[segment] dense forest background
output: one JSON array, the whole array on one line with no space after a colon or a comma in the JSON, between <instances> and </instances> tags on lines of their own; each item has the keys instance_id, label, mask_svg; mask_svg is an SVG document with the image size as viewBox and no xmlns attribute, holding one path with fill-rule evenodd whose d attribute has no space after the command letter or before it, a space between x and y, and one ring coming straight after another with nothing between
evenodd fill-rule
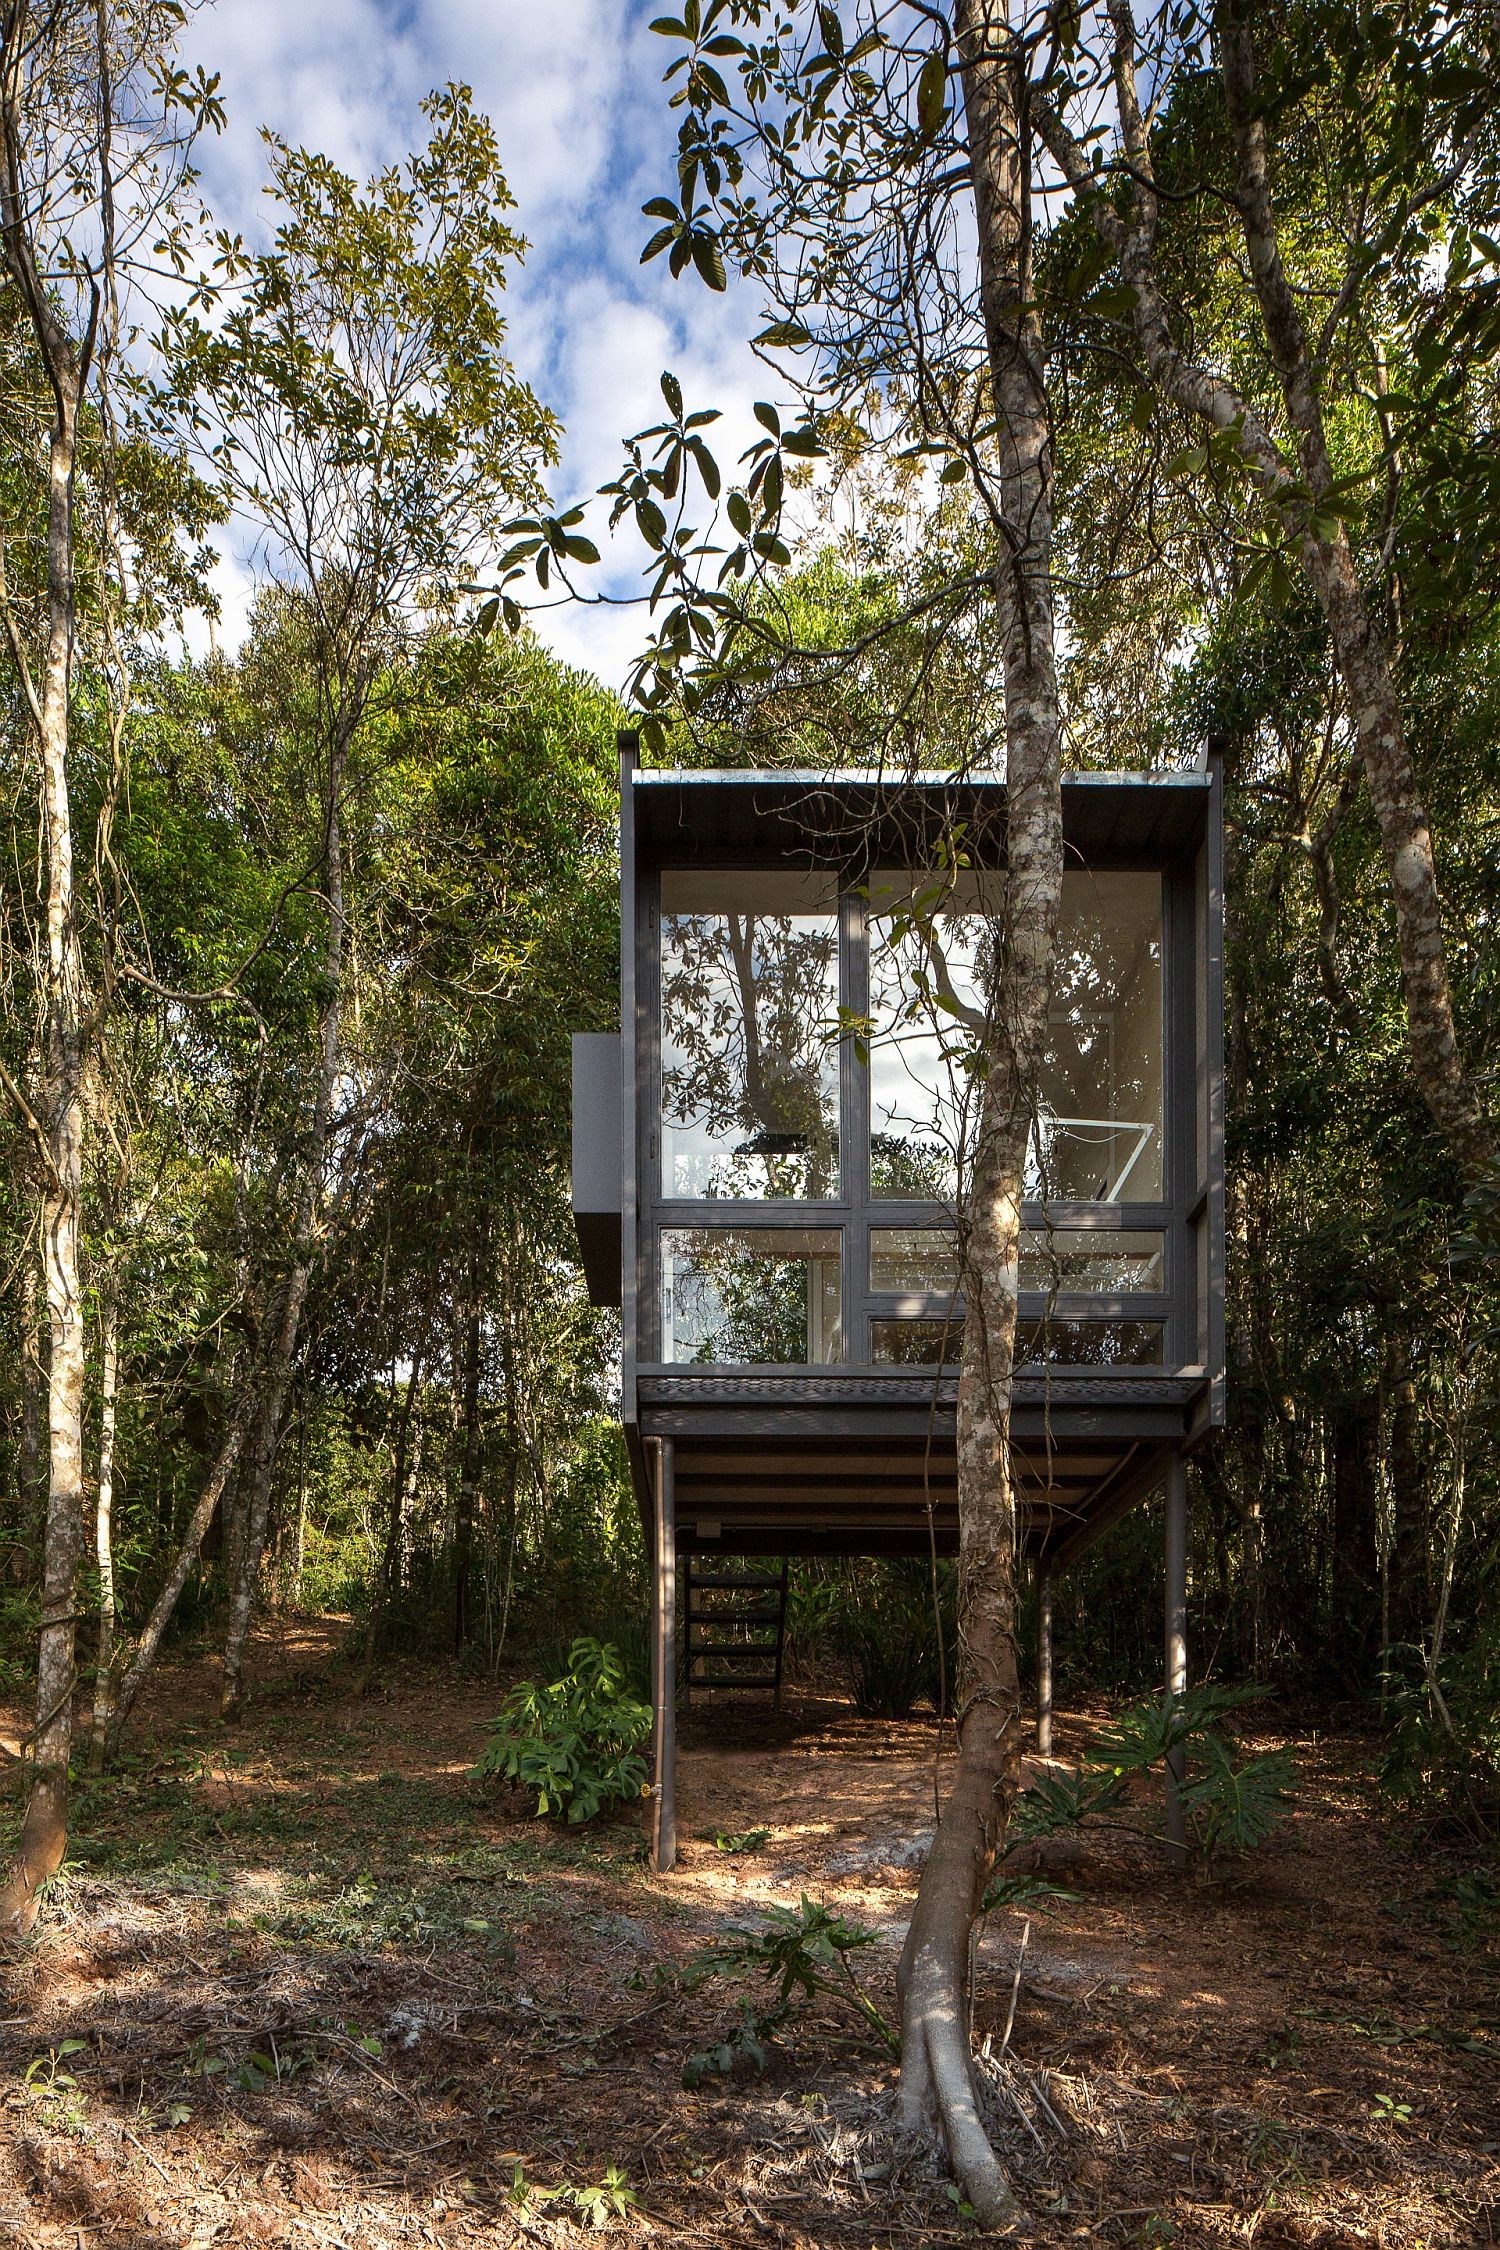
<instances>
[{"instance_id":1,"label":"dense forest background","mask_svg":"<svg viewBox=\"0 0 1500 2250\"><path fill-rule=\"evenodd\" d=\"M616 698L498 611L475 557L509 506L532 503L549 464L549 417L503 361L497 151L451 90L407 182L418 220L291 150L276 158L287 229L271 262L239 272L243 326L174 313L158 334L148 388L81 412L70 762L79 955L89 1037L82 1235L89 1526L80 1600L77 1693L97 1714L80 1756L101 1757L141 1647L240 1644L254 1605L339 1612L362 1680L406 1652L489 1672L555 1666L577 1631L645 1656L644 1558L613 1415L615 1318L587 1304L568 1215L568 1033L617 1024ZM1240 487L1107 352L1079 348L1060 396L1058 493L1069 763L1119 769L1225 751L1228 834L1229 1428L1192 1472L1194 1669L1340 1704L1378 1730L1391 1788L1424 1814L1491 1836L1500 1817L1500 1495L1495 1467L1497 1190L1462 1180L1412 1080L1386 874L1323 618L1287 572L1235 529ZM1464 1051L1489 1088L1498 1044L1495 920L1500 904L1500 512L1495 499L1495 243L1470 240L1451 202L1393 255L1333 376L1341 475L1370 477L1376 598L1395 623L1402 691L1434 834ZM829 431L817 470L788 463L787 561L757 599L800 648L861 642L868 652L812 685L806 664L726 663L707 698L659 709L664 762L862 762L878 738L940 766L972 755L993 663L983 632L862 639L979 535L962 488L867 474L859 436ZM0 1186L0 1687L29 1698L42 1617L49 1349L38 1253L47 1186L31 1117L41 1070L48 828L24 649L46 606L48 380L12 267L0 295L5 591ZM1122 1524L1058 1590L1058 1664L1075 1689L1144 1687L1159 1673L1158 1532L1145 1514ZM877 1565L800 1572L792 1612L796 1659L836 1670L926 1630L923 1587ZM325 451L307 399L418 325L388 282L401 258L449 315L424 327L412 456L384 481L351 466L350 426L377 432L407 362L329 414ZM1204 338L1253 390L1269 380L1210 205L1172 219L1173 286ZM262 585L241 646L189 657L182 623L206 606L205 556L231 512L261 526ZM1283 201L1312 265L1329 178L1314 160L1319 85L1289 126ZM1063 225L1046 253L1087 319L1110 320L1085 243ZM1391 400L1427 402L1390 443ZM329 277L354 275L332 336ZM1161 137L1194 128L1191 87Z\"/></svg>"}]
</instances>

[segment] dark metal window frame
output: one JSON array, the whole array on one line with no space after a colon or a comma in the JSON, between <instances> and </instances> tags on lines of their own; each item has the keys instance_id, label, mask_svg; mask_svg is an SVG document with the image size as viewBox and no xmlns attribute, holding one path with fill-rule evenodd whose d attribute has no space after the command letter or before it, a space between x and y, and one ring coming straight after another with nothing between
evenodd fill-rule
<instances>
[{"instance_id":1,"label":"dark metal window frame","mask_svg":"<svg viewBox=\"0 0 1500 2250\"><path fill-rule=\"evenodd\" d=\"M858 1374L886 1372L868 1358L872 1318L961 1316L962 1298L868 1288L870 1228L952 1226L953 1209L940 1203L872 1198L869 1191L869 1075L849 1036L839 1041L840 1195L824 1200L671 1199L661 1195L660 876L667 869L765 871L778 864L745 848L635 868L623 890L624 933L630 933L626 1033L633 1023L634 1141L635 1207L642 1221L626 1254L626 1297L632 1304L639 1373L671 1372L661 1357L661 1232L674 1227L822 1228L840 1233L842 1368ZM1199 1173L1202 1003L1194 924L1202 928L1204 872L1195 862L1134 856L1094 864L1160 876L1162 891L1162 1110L1164 1199L1147 1203L1056 1200L1022 1206L1026 1228L1061 1233L1148 1231L1163 1234L1166 1288L1156 1292L1021 1294L1021 1319L1164 1321L1163 1372L1201 1368L1196 1229L1203 1219L1204 1185ZM868 1005L868 928L856 864L848 859L821 867L838 887L840 1002L858 1014ZM807 1373L808 1363L754 1369L762 1375ZM633 862L634 838L621 836Z\"/></svg>"}]
</instances>

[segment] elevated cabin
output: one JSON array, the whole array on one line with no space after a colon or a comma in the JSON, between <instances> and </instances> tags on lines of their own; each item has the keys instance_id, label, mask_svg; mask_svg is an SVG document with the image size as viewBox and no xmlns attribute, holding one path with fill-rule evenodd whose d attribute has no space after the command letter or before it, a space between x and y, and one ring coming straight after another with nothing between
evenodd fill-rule
<instances>
[{"instance_id":1,"label":"elevated cabin","mask_svg":"<svg viewBox=\"0 0 1500 2250\"><path fill-rule=\"evenodd\" d=\"M756 1584L792 1555L951 1552L957 1541L953 1405L962 1321L952 1237L977 1092L971 1024L983 1004L987 937L1004 851L1004 780L860 772L642 771L622 737L622 1034L579 1035L574 1042L574 1210L591 1295L623 1308L622 1414L636 1488L656 1559L658 1864L671 1864L675 1583L679 1558L733 1558ZM1050 1580L1130 1507L1165 1489L1168 1688L1184 1684L1185 1455L1223 1418L1221 780L1212 758L1196 770L1076 775L1063 781L1066 868L1056 984L1028 1171L1013 1442L1018 1494L1041 1601L1039 1727L1050 1746Z\"/></svg>"}]
</instances>

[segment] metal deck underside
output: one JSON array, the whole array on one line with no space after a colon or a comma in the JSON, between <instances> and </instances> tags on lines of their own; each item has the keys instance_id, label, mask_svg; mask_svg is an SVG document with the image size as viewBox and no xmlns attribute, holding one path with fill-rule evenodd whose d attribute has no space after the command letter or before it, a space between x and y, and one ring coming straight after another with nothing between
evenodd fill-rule
<instances>
[{"instance_id":1,"label":"metal deck underside","mask_svg":"<svg viewBox=\"0 0 1500 2250\"><path fill-rule=\"evenodd\" d=\"M672 1440L677 1548L682 1553L794 1554L925 1553L934 1537L940 1553L953 1553L957 1539L953 1380L852 1369L817 1376L703 1375L677 1369L640 1374L640 1435ZM1200 1376L1091 1373L1018 1380L1012 1418L1013 1458L1026 1549L1037 1558L1063 1567L1162 1481L1170 1455L1182 1445L1192 1404L1204 1388Z\"/></svg>"}]
</instances>

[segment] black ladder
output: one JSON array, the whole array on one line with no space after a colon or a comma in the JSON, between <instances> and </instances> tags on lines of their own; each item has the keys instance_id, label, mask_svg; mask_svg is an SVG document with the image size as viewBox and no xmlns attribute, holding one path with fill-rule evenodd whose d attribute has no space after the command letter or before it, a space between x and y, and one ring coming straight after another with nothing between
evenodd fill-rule
<instances>
[{"instance_id":1,"label":"black ladder","mask_svg":"<svg viewBox=\"0 0 1500 2250\"><path fill-rule=\"evenodd\" d=\"M761 1567L740 1557L688 1557L686 1679L689 1698L693 1689L772 1692L779 1710L782 1679L788 1567L787 1560Z\"/></svg>"}]
</instances>

